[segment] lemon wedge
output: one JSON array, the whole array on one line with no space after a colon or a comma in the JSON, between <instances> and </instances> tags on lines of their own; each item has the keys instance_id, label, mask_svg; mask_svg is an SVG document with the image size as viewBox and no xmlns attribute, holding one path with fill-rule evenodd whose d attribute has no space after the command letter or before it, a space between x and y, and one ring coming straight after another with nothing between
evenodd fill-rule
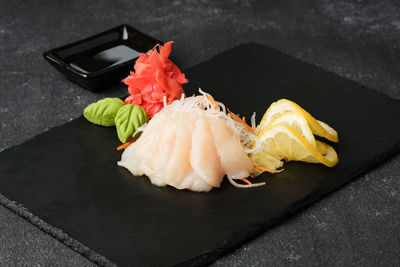
<instances>
[{"instance_id":1,"label":"lemon wedge","mask_svg":"<svg viewBox=\"0 0 400 267\"><path fill-rule=\"evenodd\" d=\"M293 112L297 112L303 115L307 122L313 134L314 134L327 139L333 142L338 142L338 135L336 131L326 123L317 120L313 117L310 114L295 103L286 99L282 99L273 103L272 103L264 115L260 123L259 127L260 131L268 126L276 119L285 113L289 111Z\"/></svg>"},{"instance_id":2,"label":"lemon wedge","mask_svg":"<svg viewBox=\"0 0 400 267\"><path fill-rule=\"evenodd\" d=\"M261 130L258 135L258 139L255 143L255 147L263 147L263 149L254 154L254 160L266 157L263 155L257 155L260 153L264 153L277 160L285 159L291 161L300 161L312 163L321 163L329 167L332 167L338 163L338 155L332 147L324 143L314 139L315 141L315 146L308 141L305 137L293 128L283 123L276 123ZM270 158L267 162L271 161Z\"/></svg>"}]
</instances>

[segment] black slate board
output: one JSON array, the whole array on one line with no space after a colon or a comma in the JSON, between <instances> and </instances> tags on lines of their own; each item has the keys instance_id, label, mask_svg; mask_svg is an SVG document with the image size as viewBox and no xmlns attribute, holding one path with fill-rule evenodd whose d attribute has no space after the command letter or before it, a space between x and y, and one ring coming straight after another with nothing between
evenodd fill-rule
<instances>
[{"instance_id":1,"label":"black slate board","mask_svg":"<svg viewBox=\"0 0 400 267\"><path fill-rule=\"evenodd\" d=\"M281 98L288 98L298 103L319 119L328 123L339 132L340 143L334 145L340 157L340 163L334 168L327 168L321 165L300 163L289 163L285 165L285 171L275 175L264 174L257 180L266 180L268 184L264 187L244 190L235 188L225 181L221 188L206 194L152 186L145 177L134 177L126 170L117 166L121 152L115 151L118 141L114 129L94 126L81 117L0 153L0 192L10 199L22 204L39 217L121 266L164 265L200 265L208 263L325 195L341 186L400 150L400 102L357 84L264 46L246 43L185 71L190 82L185 89L188 95L195 93L198 86L211 93L235 112L248 116L255 110L260 117L271 102Z\"/></svg>"}]
</instances>

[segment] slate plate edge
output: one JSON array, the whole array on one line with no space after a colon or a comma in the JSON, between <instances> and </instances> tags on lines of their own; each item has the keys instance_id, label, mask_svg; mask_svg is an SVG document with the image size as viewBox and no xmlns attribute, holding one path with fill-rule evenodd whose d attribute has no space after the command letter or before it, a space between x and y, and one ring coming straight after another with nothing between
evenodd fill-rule
<instances>
[{"instance_id":1,"label":"slate plate edge","mask_svg":"<svg viewBox=\"0 0 400 267\"><path fill-rule=\"evenodd\" d=\"M0 204L9 210L13 212L30 223L44 232L48 234L59 241L63 244L81 255L86 258L93 263L97 265L107 267L118 266L103 256L94 251L78 241L70 237L60 229L52 226L33 214L21 204L11 200L4 196L0 192Z\"/></svg>"}]
</instances>

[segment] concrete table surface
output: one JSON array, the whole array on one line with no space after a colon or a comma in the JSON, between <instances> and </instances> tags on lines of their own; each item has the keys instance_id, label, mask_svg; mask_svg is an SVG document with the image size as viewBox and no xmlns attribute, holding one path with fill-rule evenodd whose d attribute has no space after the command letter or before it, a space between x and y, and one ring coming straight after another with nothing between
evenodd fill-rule
<instances>
[{"instance_id":1,"label":"concrete table surface","mask_svg":"<svg viewBox=\"0 0 400 267\"><path fill-rule=\"evenodd\" d=\"M91 93L68 81L43 59L42 54L46 50L81 39L124 23L162 40L174 40L173 52L179 59L181 69L194 65L238 44L251 41L265 44L333 72L357 81L400 100L400 3L394 0L376 1L352 0L329 1L178 1L83 1L0 1L0 151L25 141L31 137L79 116L88 104L107 96L122 96L126 94L126 86L118 85L97 93ZM302 212L215 262L214 266L284 266L288 265L337 266L359 265L376 266L400 266L400 154L345 187L325 198ZM0 208L0 266L91 266L93 263L1 205Z\"/></svg>"}]
</instances>

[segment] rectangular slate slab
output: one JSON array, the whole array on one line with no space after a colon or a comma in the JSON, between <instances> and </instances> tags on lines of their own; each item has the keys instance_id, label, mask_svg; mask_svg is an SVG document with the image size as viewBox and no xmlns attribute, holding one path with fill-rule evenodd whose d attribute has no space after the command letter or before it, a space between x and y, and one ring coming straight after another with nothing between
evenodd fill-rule
<instances>
[{"instance_id":1,"label":"rectangular slate slab","mask_svg":"<svg viewBox=\"0 0 400 267\"><path fill-rule=\"evenodd\" d=\"M180 191L170 187L161 188L151 185L146 177L134 177L126 170L116 165L122 153L114 149L119 145L115 129L96 126L89 123L82 117L35 137L29 141L0 153L0 192L10 199L22 204L30 211L51 225L61 229L70 236L121 266L139 266L200 265L208 263L336 189L400 150L400 102L389 97L264 46L256 44L244 44L184 71L190 81L185 90L188 95L194 94L200 86L236 113L249 116L256 110L259 119L271 103L281 98L293 100L319 119L328 123L338 131L340 142L333 145L339 156L339 164L332 169L317 164L287 163L283 172L275 175L263 174L256 181L267 181L267 186L251 189L237 189L224 180L221 189L215 189L208 193L194 193L187 191Z\"/></svg>"}]
</instances>

